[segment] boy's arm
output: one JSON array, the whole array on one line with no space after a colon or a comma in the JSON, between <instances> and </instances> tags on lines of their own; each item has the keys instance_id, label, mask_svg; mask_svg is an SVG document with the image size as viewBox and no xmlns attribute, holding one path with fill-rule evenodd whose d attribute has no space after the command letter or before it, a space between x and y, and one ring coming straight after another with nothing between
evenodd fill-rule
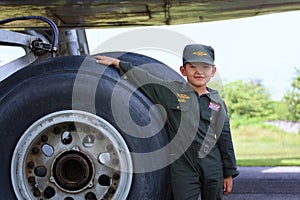
<instances>
[{"instance_id":1,"label":"boy's arm","mask_svg":"<svg viewBox=\"0 0 300 200\"><path fill-rule=\"evenodd\" d=\"M131 63L121 61L118 59L105 56L95 56L96 60L97 63L102 64L108 66L112 66L118 69L119 73L122 78L127 80L138 88L142 90L145 95L154 103L164 104L162 103L163 99L161 99L159 94L164 94L165 87L161 86L165 85L164 81L152 75L146 71L140 68L134 68L131 64Z\"/></svg>"},{"instance_id":2,"label":"boy's arm","mask_svg":"<svg viewBox=\"0 0 300 200\"><path fill-rule=\"evenodd\" d=\"M222 132L218 140L218 145L221 152L221 153L223 164L224 178L228 178L228 177L232 176L232 178L236 177L239 173L237 169L235 156L234 149L232 141L230 126L229 119L226 112L226 116Z\"/></svg>"}]
</instances>

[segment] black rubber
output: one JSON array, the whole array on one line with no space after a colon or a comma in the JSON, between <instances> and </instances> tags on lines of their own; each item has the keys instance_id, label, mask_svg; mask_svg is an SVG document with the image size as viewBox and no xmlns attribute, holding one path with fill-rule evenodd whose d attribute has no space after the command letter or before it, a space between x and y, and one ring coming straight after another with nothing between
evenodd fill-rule
<instances>
[{"instance_id":1,"label":"black rubber","mask_svg":"<svg viewBox=\"0 0 300 200\"><path fill-rule=\"evenodd\" d=\"M164 129L159 133L152 137L144 139L133 137L123 132L116 124L113 118L111 110L111 95L115 85L120 78L116 69L112 68L107 68L99 81L97 71L101 66L95 62L93 57L70 56L53 58L34 63L18 72L0 83L0 174L0 199L6 200L16 199L11 182L10 164L15 146L26 129L33 123L45 115L58 111L72 109L72 95L75 79L79 77L92 83L98 81L95 98L96 106L96 114L111 123L122 135L131 151L136 152L148 152L160 148L165 145L168 141L167 135ZM134 174L134 176L131 190L127 199L134 200L146 200L150 199L157 200L161 199L164 200L170 199L169 171L167 167L153 172ZM152 63L156 65L151 72L165 79L182 80L178 74L164 64L152 58L138 54L132 53L113 52L104 54L109 56L120 57L122 60L131 62L135 65L141 65L144 63ZM138 124L145 125L149 123L148 109L152 104L141 92L137 91L132 97L130 101L130 112L134 121ZM79 107L86 111L90 111L89 102L84 102L77 101ZM87 85L87 89L80 90L79 96L85 97L91 95ZM128 83L128 85L124 85L124 92L129 92L128 88L134 87ZM155 119L160 120L160 112Z\"/></svg>"}]
</instances>

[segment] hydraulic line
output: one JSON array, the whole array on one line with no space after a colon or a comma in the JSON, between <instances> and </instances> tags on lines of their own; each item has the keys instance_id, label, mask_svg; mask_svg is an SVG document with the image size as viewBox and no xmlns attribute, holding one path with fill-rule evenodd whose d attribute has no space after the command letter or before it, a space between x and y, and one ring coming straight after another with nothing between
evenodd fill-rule
<instances>
[{"instance_id":1,"label":"hydraulic line","mask_svg":"<svg viewBox=\"0 0 300 200\"><path fill-rule=\"evenodd\" d=\"M55 23L51 20L45 17L41 16L21 16L23 17L19 17L9 18L4 20L0 20L0 25L1 25L12 22L12 21L23 20L28 20L35 19L40 20L45 22L49 25L51 29L53 34L52 39L52 49L51 51L52 57L55 57L55 53L58 49L58 38L59 32L57 27Z\"/></svg>"}]
</instances>

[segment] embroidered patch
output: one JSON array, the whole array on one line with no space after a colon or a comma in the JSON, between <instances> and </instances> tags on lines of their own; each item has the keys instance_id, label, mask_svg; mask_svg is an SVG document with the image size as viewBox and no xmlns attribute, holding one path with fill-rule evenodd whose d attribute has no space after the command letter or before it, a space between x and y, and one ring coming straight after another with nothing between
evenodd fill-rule
<instances>
[{"instance_id":1,"label":"embroidered patch","mask_svg":"<svg viewBox=\"0 0 300 200\"><path fill-rule=\"evenodd\" d=\"M218 111L219 111L221 106L219 104L212 102L210 102L208 106L211 110Z\"/></svg>"},{"instance_id":2,"label":"embroidered patch","mask_svg":"<svg viewBox=\"0 0 300 200\"><path fill-rule=\"evenodd\" d=\"M189 98L191 97L185 94L181 94L177 93L177 95L179 98L178 97L178 102L185 103L187 99L191 99Z\"/></svg>"},{"instance_id":3,"label":"embroidered patch","mask_svg":"<svg viewBox=\"0 0 300 200\"><path fill-rule=\"evenodd\" d=\"M193 54L201 57L204 56L209 55L207 53L200 51L196 51L198 52L193 52Z\"/></svg>"}]
</instances>

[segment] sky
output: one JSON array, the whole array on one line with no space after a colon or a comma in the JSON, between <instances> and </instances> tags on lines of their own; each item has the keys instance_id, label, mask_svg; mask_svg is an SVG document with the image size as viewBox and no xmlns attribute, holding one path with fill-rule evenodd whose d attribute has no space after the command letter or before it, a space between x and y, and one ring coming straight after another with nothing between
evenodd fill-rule
<instances>
[{"instance_id":1,"label":"sky","mask_svg":"<svg viewBox=\"0 0 300 200\"><path fill-rule=\"evenodd\" d=\"M155 58L165 63L178 72L179 67L182 63L181 57L181 53L185 45L191 42L199 43L212 46L215 50L216 62L219 77L223 84L237 80L260 80L263 85L267 88L274 100L280 100L283 96L291 87L292 76L295 76L296 68L300 68L300 27L298 23L300 20L300 11L288 12L271 14L260 16L222 21L200 23L183 25L162 26L129 28L97 29L88 30L87 33L91 54L106 51L130 51L147 55ZM169 44L161 44L167 41L178 44L177 49ZM149 40L147 44L141 43L141 40ZM132 43L138 43L133 46Z\"/></svg>"},{"instance_id":2,"label":"sky","mask_svg":"<svg viewBox=\"0 0 300 200\"><path fill-rule=\"evenodd\" d=\"M300 11L293 11L291 12L277 13L253 17L221 21L190 24L184 25L161 26L128 28L87 29L87 37L91 54L108 51L130 51L147 55L163 62L178 72L179 67L182 63L181 53L185 45L191 43L199 43L212 46L215 50L216 64L219 78L223 84L237 80L260 80L263 85L267 88L274 100L280 100L283 96L291 87L292 78L295 74L295 68L300 68L300 27L298 23L300 20ZM21 53L15 48L0 47L0 65L6 62Z\"/></svg>"}]
</instances>

